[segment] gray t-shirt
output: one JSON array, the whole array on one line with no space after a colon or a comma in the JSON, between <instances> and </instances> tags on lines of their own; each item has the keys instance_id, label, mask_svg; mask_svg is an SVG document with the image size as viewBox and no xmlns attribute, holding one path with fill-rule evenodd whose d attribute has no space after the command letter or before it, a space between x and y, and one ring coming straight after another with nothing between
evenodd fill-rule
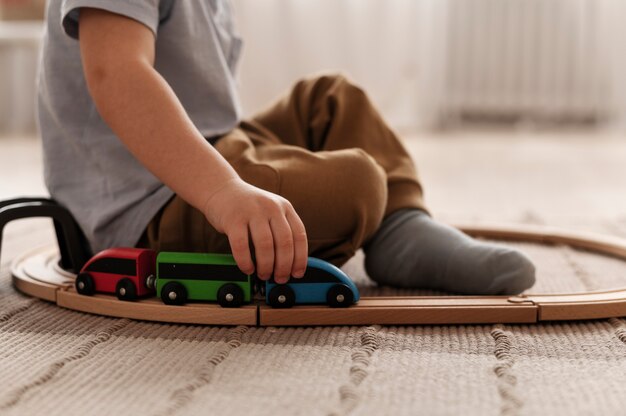
<instances>
[{"instance_id":1,"label":"gray t-shirt","mask_svg":"<svg viewBox=\"0 0 626 416\"><path fill-rule=\"evenodd\" d=\"M78 19L81 7L95 7L129 17L147 26L156 36L155 68L171 86L193 122L205 138L227 133L238 124L241 112L237 94L234 73L242 43L234 32L231 9L227 1L215 0L50 0L47 9L47 24L38 83L38 115L44 150L45 181L51 196L70 209L88 238L94 252L113 246L135 246L150 220L174 194L134 158L101 118L88 91L83 73L78 40Z\"/></svg>"}]
</instances>

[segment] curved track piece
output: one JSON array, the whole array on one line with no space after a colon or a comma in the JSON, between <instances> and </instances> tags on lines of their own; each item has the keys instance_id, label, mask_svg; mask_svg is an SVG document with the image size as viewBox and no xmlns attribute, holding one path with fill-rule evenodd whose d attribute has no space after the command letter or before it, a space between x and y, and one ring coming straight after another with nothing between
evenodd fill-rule
<instances>
[{"instance_id":1,"label":"curved track piece","mask_svg":"<svg viewBox=\"0 0 626 416\"><path fill-rule=\"evenodd\" d=\"M301 325L434 324L536 323L541 321L609 318L626 316L626 288L593 292L558 294L528 294L517 296L362 297L358 304L345 308L330 308L326 306L295 306L289 309L274 309L261 302L239 308L221 308L218 304L190 303L184 306L166 306L157 298L143 299L136 302L122 302L112 295L85 296L77 294L73 286L74 276L55 267L56 253L48 247L20 255L12 264L13 284L24 293L54 302L65 308L102 315L154 321L196 324L227 325L297 326ZM485 226L481 227L459 227L475 237L532 242L547 244L565 244L575 248L584 249L626 260L626 239L570 232L546 227Z\"/></svg>"},{"instance_id":2,"label":"curved track piece","mask_svg":"<svg viewBox=\"0 0 626 416\"><path fill-rule=\"evenodd\" d=\"M42 198L23 197L4 201L0 201L0 249L2 242L2 236L5 225L13 220L36 217L50 217L53 221L61 258L59 264L64 270L78 272L91 256L89 246L82 231L69 211L52 199Z\"/></svg>"}]
</instances>

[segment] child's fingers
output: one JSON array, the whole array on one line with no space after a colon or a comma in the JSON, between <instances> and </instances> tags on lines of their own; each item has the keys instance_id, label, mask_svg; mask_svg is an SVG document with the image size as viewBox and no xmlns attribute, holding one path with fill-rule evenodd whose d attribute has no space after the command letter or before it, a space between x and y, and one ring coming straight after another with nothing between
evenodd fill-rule
<instances>
[{"instance_id":1,"label":"child's fingers","mask_svg":"<svg viewBox=\"0 0 626 416\"><path fill-rule=\"evenodd\" d=\"M255 251L257 276L263 280L268 280L272 275L274 267L274 240L270 226L266 219L256 222L250 223L250 231Z\"/></svg>"},{"instance_id":2,"label":"child's fingers","mask_svg":"<svg viewBox=\"0 0 626 416\"><path fill-rule=\"evenodd\" d=\"M244 225L242 226L236 227L228 233L228 237L232 252L236 262L241 271L246 274L252 274L254 271L254 264L251 257L248 234L248 227Z\"/></svg>"},{"instance_id":3,"label":"child's fingers","mask_svg":"<svg viewBox=\"0 0 626 416\"><path fill-rule=\"evenodd\" d=\"M294 247L292 231L289 224L284 215L279 215L270 219L270 225L274 239L275 254L274 277L277 283L285 283L290 279L292 268L294 257Z\"/></svg>"},{"instance_id":4,"label":"child's fingers","mask_svg":"<svg viewBox=\"0 0 626 416\"><path fill-rule=\"evenodd\" d=\"M293 239L294 253L291 275L297 278L303 277L306 270L308 255L308 242L305 227L295 210L292 209L287 211L286 218L289 223L291 230Z\"/></svg>"}]
</instances>

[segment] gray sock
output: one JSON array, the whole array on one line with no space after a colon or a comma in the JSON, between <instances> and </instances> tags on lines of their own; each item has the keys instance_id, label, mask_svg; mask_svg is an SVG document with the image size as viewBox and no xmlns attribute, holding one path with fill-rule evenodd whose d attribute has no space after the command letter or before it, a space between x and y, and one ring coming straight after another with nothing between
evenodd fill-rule
<instances>
[{"instance_id":1,"label":"gray sock","mask_svg":"<svg viewBox=\"0 0 626 416\"><path fill-rule=\"evenodd\" d=\"M503 295L518 294L533 285L535 281L535 268L529 259L519 251L502 246L478 241L449 226L436 222L423 211L415 209L406 209L395 212L386 218L377 232L364 248L366 256L365 267L370 277L380 284L409 288L425 288L465 294L484 295Z\"/></svg>"}]
</instances>

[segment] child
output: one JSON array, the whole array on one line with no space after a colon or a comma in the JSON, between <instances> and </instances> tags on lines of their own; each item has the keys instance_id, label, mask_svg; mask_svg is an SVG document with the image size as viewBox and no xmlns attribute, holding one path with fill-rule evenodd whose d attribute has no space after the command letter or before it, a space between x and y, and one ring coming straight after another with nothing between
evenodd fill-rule
<instances>
[{"instance_id":1,"label":"child","mask_svg":"<svg viewBox=\"0 0 626 416\"><path fill-rule=\"evenodd\" d=\"M367 274L379 283L404 287L423 287L469 294L516 294L534 284L534 266L518 251L475 241L456 230L432 220L423 204L421 187L409 155L373 107L364 92L339 76L324 76L300 81L287 96L251 120L242 122L233 74L242 44L233 31L230 6L224 1L126 0L50 0L47 12L47 25L39 84L39 121L44 144L46 184L52 196L71 210L86 234L94 252L110 246L147 246L160 250L231 252L241 270L267 280L272 274L279 283L303 276L308 254L342 265L361 247L365 249Z\"/></svg>"}]
</instances>

